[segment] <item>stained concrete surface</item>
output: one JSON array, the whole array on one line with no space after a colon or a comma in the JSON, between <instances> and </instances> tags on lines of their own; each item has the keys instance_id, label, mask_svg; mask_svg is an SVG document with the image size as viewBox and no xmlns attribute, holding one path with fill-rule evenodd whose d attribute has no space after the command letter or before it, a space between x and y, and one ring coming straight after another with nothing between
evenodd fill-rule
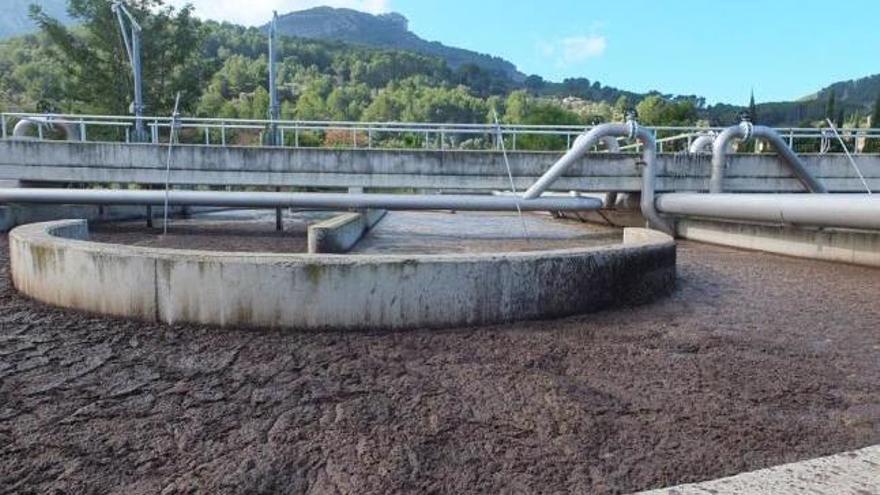
<instances>
[{"instance_id":1,"label":"stained concrete surface","mask_svg":"<svg viewBox=\"0 0 880 495\"><path fill-rule=\"evenodd\" d=\"M670 236L646 229L625 229L622 241L603 248L581 247L575 249L529 252L495 252L491 254L403 255L296 255L249 254L137 247L81 241L89 236L85 220L65 220L18 227L9 234L12 280L21 293L52 305L112 316L129 316L150 321L204 323L225 326L354 331L424 328L444 328L584 314L629 304L646 303L669 293L674 288L676 271L675 244Z\"/></svg>"},{"instance_id":2,"label":"stained concrete surface","mask_svg":"<svg viewBox=\"0 0 880 495\"><path fill-rule=\"evenodd\" d=\"M674 295L651 305L559 320L446 331L378 332L367 334L256 332L188 325L172 326L113 320L43 307L18 295L7 283L6 238L0 238L0 431L0 493L335 493L444 492L625 493L717 478L880 443L880 305L880 270L802 260L683 242L679 245L679 287Z\"/></svg>"}]
</instances>

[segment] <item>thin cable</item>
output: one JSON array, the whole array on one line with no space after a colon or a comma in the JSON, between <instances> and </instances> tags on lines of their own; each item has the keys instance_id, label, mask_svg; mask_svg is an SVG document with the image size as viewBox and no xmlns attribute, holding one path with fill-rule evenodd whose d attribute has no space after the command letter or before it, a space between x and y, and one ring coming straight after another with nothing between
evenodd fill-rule
<instances>
[{"instance_id":1,"label":"thin cable","mask_svg":"<svg viewBox=\"0 0 880 495\"><path fill-rule=\"evenodd\" d=\"M520 199L515 184L508 158L502 132L496 110L493 108L493 115L495 123L498 140L500 144L509 179L514 200L519 217L522 225L523 235L527 243L530 240L526 222L523 215L520 204Z\"/></svg>"},{"instance_id":2,"label":"thin cable","mask_svg":"<svg viewBox=\"0 0 880 495\"><path fill-rule=\"evenodd\" d=\"M857 165L854 160L842 138L839 133L836 127L830 118L826 118L827 123L829 124L831 128L841 145L852 166L853 166L867 192L868 196L873 194L865 178Z\"/></svg>"},{"instance_id":3,"label":"thin cable","mask_svg":"<svg viewBox=\"0 0 880 495\"><path fill-rule=\"evenodd\" d=\"M178 108L179 110L180 92L178 92L176 96L175 104L170 126L169 143L166 166L165 181L164 215L163 222L163 235L167 235L168 231L168 216L170 189L170 174L173 146L176 138L177 124L179 116Z\"/></svg>"}]
</instances>

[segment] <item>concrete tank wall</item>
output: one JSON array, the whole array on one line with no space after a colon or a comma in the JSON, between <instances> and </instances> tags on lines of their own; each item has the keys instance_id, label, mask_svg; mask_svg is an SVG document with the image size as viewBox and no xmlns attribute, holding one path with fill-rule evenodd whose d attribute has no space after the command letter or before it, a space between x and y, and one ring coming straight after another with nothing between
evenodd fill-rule
<instances>
[{"instance_id":1,"label":"concrete tank wall","mask_svg":"<svg viewBox=\"0 0 880 495\"><path fill-rule=\"evenodd\" d=\"M87 223L81 219L28 225L16 228L10 235L11 272L15 287L33 298L54 305L104 314L167 322L195 322L227 326L278 327L345 330L467 326L526 319L549 318L589 312L617 305L647 302L670 291L675 284L676 256L674 240L660 233L639 229L626 230L624 244L605 247L505 254L408 256L239 254L159 249L94 243L82 240L87 236Z\"/></svg>"},{"instance_id":2,"label":"concrete tank wall","mask_svg":"<svg viewBox=\"0 0 880 495\"><path fill-rule=\"evenodd\" d=\"M682 238L713 244L774 253L796 257L869 266L880 267L880 232L845 229L828 229L810 228L787 225L763 224L695 218L679 218L676 223L676 234Z\"/></svg>"}]
</instances>

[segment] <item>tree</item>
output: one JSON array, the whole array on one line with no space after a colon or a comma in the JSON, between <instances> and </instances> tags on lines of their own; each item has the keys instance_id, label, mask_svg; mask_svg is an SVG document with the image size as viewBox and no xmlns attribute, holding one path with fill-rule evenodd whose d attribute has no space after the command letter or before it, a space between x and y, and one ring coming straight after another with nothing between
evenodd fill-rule
<instances>
[{"instance_id":1,"label":"tree","mask_svg":"<svg viewBox=\"0 0 880 495\"><path fill-rule=\"evenodd\" d=\"M748 112L749 118L751 122L757 122L757 111L754 94L754 92L752 89L750 100Z\"/></svg>"},{"instance_id":2,"label":"tree","mask_svg":"<svg viewBox=\"0 0 880 495\"><path fill-rule=\"evenodd\" d=\"M525 80L523 84L526 89L533 95L537 95L545 86L546 84L544 80L541 76L537 75L529 75Z\"/></svg>"},{"instance_id":3,"label":"tree","mask_svg":"<svg viewBox=\"0 0 880 495\"><path fill-rule=\"evenodd\" d=\"M126 114L133 94L132 75L115 14L111 10L109 0L69 0L68 12L79 27L69 29L35 5L31 6L30 15L53 45L46 53L66 68L71 83L65 90L77 104L77 110L118 114ZM203 36L199 21L192 17L192 7L188 6L178 10L164 5L162 0L129 0L125 5L143 28L142 51L145 102L149 113L169 113L173 106L176 92L181 91L183 108L193 108L201 93L204 71L198 52Z\"/></svg>"},{"instance_id":4,"label":"tree","mask_svg":"<svg viewBox=\"0 0 880 495\"><path fill-rule=\"evenodd\" d=\"M873 111L871 117L870 127L875 128L880 127L880 94L878 94L875 100Z\"/></svg>"},{"instance_id":5,"label":"tree","mask_svg":"<svg viewBox=\"0 0 880 495\"><path fill-rule=\"evenodd\" d=\"M613 119L616 121L620 121L624 120L628 111L630 110L631 104L629 97L621 95L616 101L614 105L613 112Z\"/></svg>"},{"instance_id":6,"label":"tree","mask_svg":"<svg viewBox=\"0 0 880 495\"><path fill-rule=\"evenodd\" d=\"M869 127L874 128L880 127L880 94L878 94L875 100L872 114L871 114ZM866 151L873 152L880 152L880 139L874 139L866 143Z\"/></svg>"},{"instance_id":7,"label":"tree","mask_svg":"<svg viewBox=\"0 0 880 495\"><path fill-rule=\"evenodd\" d=\"M663 123L663 115L666 105L665 101L661 96L655 95L651 95L642 100L636 107L640 122L649 125L659 125Z\"/></svg>"},{"instance_id":8,"label":"tree","mask_svg":"<svg viewBox=\"0 0 880 495\"><path fill-rule=\"evenodd\" d=\"M834 119L837 117L836 112L836 97L835 90L832 88L829 95L826 106L825 115L825 119Z\"/></svg>"}]
</instances>

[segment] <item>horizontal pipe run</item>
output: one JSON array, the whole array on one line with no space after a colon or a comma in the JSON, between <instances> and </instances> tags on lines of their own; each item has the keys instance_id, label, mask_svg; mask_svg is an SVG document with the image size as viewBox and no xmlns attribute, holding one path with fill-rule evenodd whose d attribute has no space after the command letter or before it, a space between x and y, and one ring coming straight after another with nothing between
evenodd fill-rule
<instances>
[{"instance_id":1,"label":"horizontal pipe run","mask_svg":"<svg viewBox=\"0 0 880 495\"><path fill-rule=\"evenodd\" d=\"M398 210L516 211L518 207L524 211L554 211L595 210L603 207L600 199L588 197L550 197L527 200L512 196L365 194L329 193L237 192L193 191L173 190L169 192L169 205L263 208L287 207L323 209L339 209L360 208ZM0 203L78 204L99 205L163 205L165 200L165 191L131 190L0 188Z\"/></svg>"},{"instance_id":2,"label":"horizontal pipe run","mask_svg":"<svg viewBox=\"0 0 880 495\"><path fill-rule=\"evenodd\" d=\"M880 198L863 194L722 194L671 193L658 196L656 206L659 211L672 215L703 217L750 222L759 222L817 227L880 230Z\"/></svg>"}]
</instances>

